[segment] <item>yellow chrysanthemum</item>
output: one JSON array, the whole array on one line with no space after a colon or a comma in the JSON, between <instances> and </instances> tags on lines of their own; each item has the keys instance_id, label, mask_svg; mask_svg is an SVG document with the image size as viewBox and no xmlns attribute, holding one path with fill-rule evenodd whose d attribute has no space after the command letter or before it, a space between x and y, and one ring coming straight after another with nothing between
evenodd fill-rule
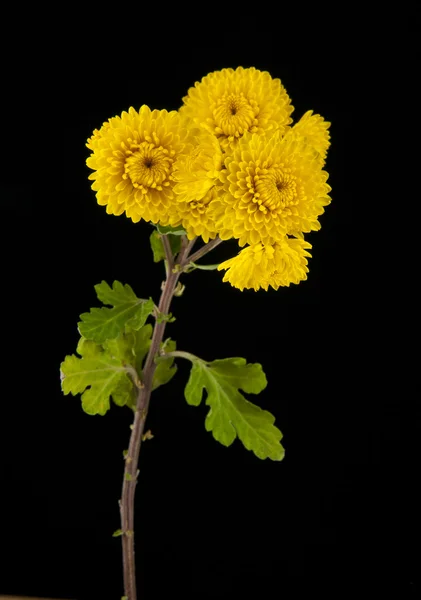
<instances>
[{"instance_id":1,"label":"yellow chrysanthemum","mask_svg":"<svg viewBox=\"0 0 421 600\"><path fill-rule=\"evenodd\" d=\"M213 202L210 208L216 222L221 239L238 238L240 246L247 244L267 243L269 239L280 240L287 234L293 234L320 229L320 224L317 220L331 200L328 194L331 189L327 182L328 174L321 169L319 155L309 143L290 129L283 138L281 131L265 136L245 134L231 155L225 160L226 170L224 177L225 196Z\"/></svg>"},{"instance_id":2,"label":"yellow chrysanthemum","mask_svg":"<svg viewBox=\"0 0 421 600\"><path fill-rule=\"evenodd\" d=\"M187 148L191 129L177 111L152 110L144 104L138 112L132 107L121 115L112 118L99 130L95 130L87 145L93 152L87 160L87 166L95 171L88 177L94 181L92 188L96 193L98 203L105 206L108 214L120 215L124 213L136 223L141 219L167 225L169 208L174 201L172 172L175 160Z\"/></svg>"},{"instance_id":3,"label":"yellow chrysanthemum","mask_svg":"<svg viewBox=\"0 0 421 600\"><path fill-rule=\"evenodd\" d=\"M273 79L268 72L259 71L253 67L247 69L239 67L235 70L227 68L209 74L188 91L188 95L183 98L184 105L180 109L180 113L185 115L217 137L223 149L234 147L246 131L259 134L279 129L283 134L292 120L290 116L293 110L288 96L279 79Z\"/></svg>"},{"instance_id":4,"label":"yellow chrysanthemum","mask_svg":"<svg viewBox=\"0 0 421 600\"><path fill-rule=\"evenodd\" d=\"M208 209L210 202L218 197L222 189L220 174L223 164L223 154L215 137L205 131L197 129L192 131L193 145L188 153L180 156L174 163L173 179L176 183L174 189L176 202L169 210L169 223L174 225L180 222L186 231L189 239L199 236L206 242L216 237L217 231L214 220L210 217Z\"/></svg>"},{"instance_id":5,"label":"yellow chrysanthemum","mask_svg":"<svg viewBox=\"0 0 421 600\"><path fill-rule=\"evenodd\" d=\"M326 122L319 114L313 115L313 111L307 111L299 121L292 127L292 131L302 137L306 138L307 142L319 153L321 167L325 164L327 152L330 145L330 136L329 132L330 122Z\"/></svg>"},{"instance_id":6,"label":"yellow chrysanthemum","mask_svg":"<svg viewBox=\"0 0 421 600\"><path fill-rule=\"evenodd\" d=\"M267 290L269 285L276 290L281 286L288 286L292 283L296 284L308 278L307 257L312 257L307 250L311 248L310 244L302 239L291 238L285 237L281 240L265 245L261 243L249 246L240 251L238 255L220 264L217 270L228 269L222 280L241 290L252 288L256 291L262 288Z\"/></svg>"}]
</instances>

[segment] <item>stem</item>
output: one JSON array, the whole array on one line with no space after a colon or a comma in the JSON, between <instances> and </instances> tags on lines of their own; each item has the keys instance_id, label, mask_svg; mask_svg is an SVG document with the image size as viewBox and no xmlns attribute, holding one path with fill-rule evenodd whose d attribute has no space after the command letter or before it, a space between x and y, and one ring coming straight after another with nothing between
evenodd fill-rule
<instances>
[{"instance_id":1,"label":"stem","mask_svg":"<svg viewBox=\"0 0 421 600\"><path fill-rule=\"evenodd\" d=\"M171 271L173 267L173 258L170 243L168 237L168 235L163 235L161 239L162 239L164 249L166 257L166 272L168 276L168 270Z\"/></svg>"},{"instance_id":2,"label":"stem","mask_svg":"<svg viewBox=\"0 0 421 600\"><path fill-rule=\"evenodd\" d=\"M168 357L177 357L184 358L192 362L193 362L199 358L189 352L181 351L172 351L170 352L165 352L164 351L163 356Z\"/></svg>"},{"instance_id":3,"label":"stem","mask_svg":"<svg viewBox=\"0 0 421 600\"><path fill-rule=\"evenodd\" d=\"M188 242L186 249L186 257L188 258L191 251L194 245L197 240L197 237L194 237L193 239ZM189 260L190 262L190 259Z\"/></svg>"},{"instance_id":4,"label":"stem","mask_svg":"<svg viewBox=\"0 0 421 600\"><path fill-rule=\"evenodd\" d=\"M196 261L213 249L220 244L223 240L222 240L218 237L204 245L203 247L198 250L189 257L188 258L188 262L183 263L182 265L183 267L192 262Z\"/></svg>"},{"instance_id":5,"label":"stem","mask_svg":"<svg viewBox=\"0 0 421 600\"><path fill-rule=\"evenodd\" d=\"M165 320L159 324L156 320L150 347L143 370L143 386L138 393L131 437L125 463L125 468L120 506L122 537L124 588L128 600L137 600L135 570L134 539L134 505L135 491L138 473L138 462L143 433L149 405L152 388L152 381L156 366L154 359L157 354L164 335L166 324ZM173 258L167 254L168 268L167 276L158 307L159 313L168 314L172 298L179 278L181 274L181 269L172 270ZM175 264L182 264L186 261L191 244L185 244ZM164 241L164 248L167 248Z\"/></svg>"},{"instance_id":6,"label":"stem","mask_svg":"<svg viewBox=\"0 0 421 600\"><path fill-rule=\"evenodd\" d=\"M153 377L156 367L155 358L158 354L165 330L166 320L159 323L156 319L150 347L143 369L142 386L138 392L134 417L128 452L125 461L125 467L120 505L122 540L124 588L127 600L137 600L135 568L134 537L134 506L135 492L138 474L138 465L141 443L151 395ZM171 302L180 276L185 266L201 257L215 247L222 241L218 238L210 242L189 257L189 253L193 248L196 238L188 242L187 238L183 235L181 250L175 262L167 236L163 235L163 242L166 255L166 279L163 286L157 313L168 314ZM178 357L188 353L177 353Z\"/></svg>"}]
</instances>

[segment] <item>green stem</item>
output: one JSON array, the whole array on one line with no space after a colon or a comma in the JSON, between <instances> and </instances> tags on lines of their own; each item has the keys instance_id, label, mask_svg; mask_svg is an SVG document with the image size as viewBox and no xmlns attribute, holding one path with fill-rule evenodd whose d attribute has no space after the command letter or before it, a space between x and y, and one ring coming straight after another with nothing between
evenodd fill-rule
<instances>
[{"instance_id":1,"label":"green stem","mask_svg":"<svg viewBox=\"0 0 421 600\"><path fill-rule=\"evenodd\" d=\"M188 352L182 351L172 351L170 352L164 352L163 356L168 357L177 357L184 358L192 362L198 360L198 357Z\"/></svg>"}]
</instances>

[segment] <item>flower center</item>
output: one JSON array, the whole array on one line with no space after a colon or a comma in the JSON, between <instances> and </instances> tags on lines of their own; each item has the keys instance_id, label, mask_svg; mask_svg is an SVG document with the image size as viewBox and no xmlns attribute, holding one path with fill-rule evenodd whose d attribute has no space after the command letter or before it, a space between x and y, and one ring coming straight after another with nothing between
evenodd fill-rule
<instances>
[{"instance_id":1,"label":"flower center","mask_svg":"<svg viewBox=\"0 0 421 600\"><path fill-rule=\"evenodd\" d=\"M125 151L127 157L125 161L123 179L129 178L134 188L140 189L143 193L147 193L148 188L155 188L162 191L162 186L166 186L170 185L169 178L171 171L173 159L167 149L149 142L143 142L139 144L131 144L130 149Z\"/></svg>"},{"instance_id":2,"label":"flower center","mask_svg":"<svg viewBox=\"0 0 421 600\"><path fill-rule=\"evenodd\" d=\"M257 167L254 179L254 187L255 191L253 201L259 205L259 210L265 213L269 210L273 210L277 211L282 210L296 203L297 191L296 177L289 172L289 169L284 169L274 166L273 168L260 170Z\"/></svg>"},{"instance_id":3,"label":"flower center","mask_svg":"<svg viewBox=\"0 0 421 600\"><path fill-rule=\"evenodd\" d=\"M193 201L189 202L189 211L190 209L192 215L197 217L198 215L202 215L206 213L207 207L205 202L201 201Z\"/></svg>"},{"instance_id":4,"label":"flower center","mask_svg":"<svg viewBox=\"0 0 421 600\"><path fill-rule=\"evenodd\" d=\"M253 131L258 123L256 117L259 111L259 107L255 101L251 99L247 99L242 92L237 94L224 94L216 103L213 109L213 115L215 123L215 133L218 135L224 135L228 137L240 138L246 131Z\"/></svg>"}]
</instances>

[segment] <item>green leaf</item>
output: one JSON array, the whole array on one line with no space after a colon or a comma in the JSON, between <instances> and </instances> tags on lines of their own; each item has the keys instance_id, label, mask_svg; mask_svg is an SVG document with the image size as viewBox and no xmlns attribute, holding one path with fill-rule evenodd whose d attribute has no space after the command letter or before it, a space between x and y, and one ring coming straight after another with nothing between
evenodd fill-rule
<instances>
[{"instance_id":1,"label":"green leaf","mask_svg":"<svg viewBox=\"0 0 421 600\"><path fill-rule=\"evenodd\" d=\"M77 351L83 358L79 358L75 355L67 355L61 365L62 389L65 395L70 394L75 395L81 392L82 408L88 415L105 415L110 408L110 398L119 406L132 405L134 392L134 386L120 360L91 341L83 339L79 342Z\"/></svg>"},{"instance_id":2,"label":"green leaf","mask_svg":"<svg viewBox=\"0 0 421 600\"><path fill-rule=\"evenodd\" d=\"M164 356L160 357L159 361L155 370L152 382L152 391L160 386L165 384L169 382L175 374L177 370L177 365L174 364L174 357L169 357L165 358L165 354ZM165 344L165 352L173 352L176 348L176 341L168 339L161 344L161 349Z\"/></svg>"},{"instance_id":3,"label":"green leaf","mask_svg":"<svg viewBox=\"0 0 421 600\"><path fill-rule=\"evenodd\" d=\"M103 281L101 283L94 286L98 299L105 305L117 306L131 301L136 303L137 298L131 286L127 284L122 284L118 281L113 281L113 287L111 288L107 282Z\"/></svg>"},{"instance_id":4,"label":"green leaf","mask_svg":"<svg viewBox=\"0 0 421 600\"><path fill-rule=\"evenodd\" d=\"M122 536L124 532L123 531L122 529L117 529L112 535L113 537L117 537Z\"/></svg>"},{"instance_id":5,"label":"green leaf","mask_svg":"<svg viewBox=\"0 0 421 600\"><path fill-rule=\"evenodd\" d=\"M175 227L168 226L164 226L159 224L156 225L157 231L161 234L169 234L173 235L178 236L186 235L187 233L181 226Z\"/></svg>"},{"instance_id":6,"label":"green leaf","mask_svg":"<svg viewBox=\"0 0 421 600\"><path fill-rule=\"evenodd\" d=\"M109 339L117 338L119 334L127 329L138 330L144 325L149 315L153 312L154 304L152 299L146 300L137 298L132 289L128 284L123 286L120 282L115 281L112 288L104 281L95 286L98 298L104 303L112 305L114 308L92 308L89 313L84 313L80 315L81 320L78 324L79 331L84 338L95 341L100 344Z\"/></svg>"},{"instance_id":7,"label":"green leaf","mask_svg":"<svg viewBox=\"0 0 421 600\"><path fill-rule=\"evenodd\" d=\"M154 262L158 262L166 258L163 244L161 236L155 229L151 234L150 239L151 248L153 253L153 258Z\"/></svg>"},{"instance_id":8,"label":"green leaf","mask_svg":"<svg viewBox=\"0 0 421 600\"><path fill-rule=\"evenodd\" d=\"M188 403L197 406L201 403L204 388L207 393L206 403L210 408L205 421L205 427L207 431L211 431L215 439L226 446L231 445L237 436L248 450L253 451L256 456L261 459L269 458L273 460L282 460L285 451L280 443L283 434L274 425L274 416L270 413L251 403L240 393L240 389L248 393L260 393L266 386L268 382L260 364L247 364L244 358L230 358L212 361L208 363L196 357L192 357L193 366L185 390L185 396Z\"/></svg>"},{"instance_id":9,"label":"green leaf","mask_svg":"<svg viewBox=\"0 0 421 600\"><path fill-rule=\"evenodd\" d=\"M79 355L88 358L95 358L101 355L103 351L102 347L94 342L81 337L78 343L76 350Z\"/></svg>"},{"instance_id":10,"label":"green leaf","mask_svg":"<svg viewBox=\"0 0 421 600\"><path fill-rule=\"evenodd\" d=\"M121 364L124 363L130 365L135 365L135 354L134 349L136 341L136 332L121 333L117 338L106 340L103 344L103 348L108 351L110 355L119 360Z\"/></svg>"},{"instance_id":11,"label":"green leaf","mask_svg":"<svg viewBox=\"0 0 421 600\"><path fill-rule=\"evenodd\" d=\"M135 364L134 366L138 374L142 373L143 362L149 350L151 344L151 340L153 329L152 324L147 324L139 330L134 333L135 337L134 349L135 359Z\"/></svg>"},{"instance_id":12,"label":"green leaf","mask_svg":"<svg viewBox=\"0 0 421 600\"><path fill-rule=\"evenodd\" d=\"M156 316L157 323L167 322L170 323L174 322L176 319L177 318L173 316L172 313L165 314L163 313L158 313Z\"/></svg>"},{"instance_id":13,"label":"green leaf","mask_svg":"<svg viewBox=\"0 0 421 600\"><path fill-rule=\"evenodd\" d=\"M180 252L182 239L181 238L180 234L177 234L173 235L169 235L169 240L171 249L174 256L175 256Z\"/></svg>"},{"instance_id":14,"label":"green leaf","mask_svg":"<svg viewBox=\"0 0 421 600\"><path fill-rule=\"evenodd\" d=\"M162 235L155 229L150 236L150 242L153 254L153 258L154 262L160 262L166 258L165 251L162 239ZM180 235L169 235L168 237L173 257L179 253L181 246L181 239Z\"/></svg>"}]
</instances>

